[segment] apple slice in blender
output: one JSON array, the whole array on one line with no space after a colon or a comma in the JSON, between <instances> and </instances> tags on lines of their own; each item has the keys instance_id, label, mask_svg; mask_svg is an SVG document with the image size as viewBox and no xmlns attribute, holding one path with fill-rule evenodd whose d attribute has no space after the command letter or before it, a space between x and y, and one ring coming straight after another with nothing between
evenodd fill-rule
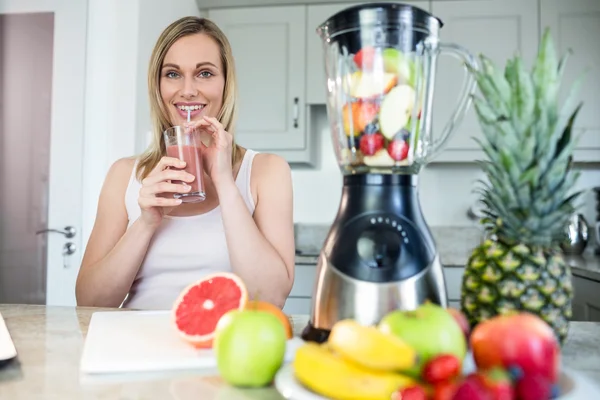
<instances>
[{"instance_id":1,"label":"apple slice in blender","mask_svg":"<svg viewBox=\"0 0 600 400\"><path fill-rule=\"evenodd\" d=\"M409 56L394 48L385 48L382 53L382 57L385 71L392 73L397 74L399 78L399 83L406 84L414 88L416 84L417 73L416 64Z\"/></svg>"},{"instance_id":2,"label":"apple slice in blender","mask_svg":"<svg viewBox=\"0 0 600 400\"><path fill-rule=\"evenodd\" d=\"M381 71L373 72L364 72L359 70L354 72L343 81L344 88L350 96L359 99L372 99L387 93L397 84L397 75Z\"/></svg>"},{"instance_id":3,"label":"apple slice in blender","mask_svg":"<svg viewBox=\"0 0 600 400\"><path fill-rule=\"evenodd\" d=\"M364 164L368 166L379 167L391 166L395 165L395 162L388 153L388 151L384 148L382 148L373 155L371 156L364 156L363 159Z\"/></svg>"},{"instance_id":4,"label":"apple slice in blender","mask_svg":"<svg viewBox=\"0 0 600 400\"><path fill-rule=\"evenodd\" d=\"M381 132L388 140L392 140L399 131L405 127L411 115L415 99L415 92L413 88L407 85L401 85L392 89L385 97L381 105L379 116L379 121Z\"/></svg>"}]
</instances>

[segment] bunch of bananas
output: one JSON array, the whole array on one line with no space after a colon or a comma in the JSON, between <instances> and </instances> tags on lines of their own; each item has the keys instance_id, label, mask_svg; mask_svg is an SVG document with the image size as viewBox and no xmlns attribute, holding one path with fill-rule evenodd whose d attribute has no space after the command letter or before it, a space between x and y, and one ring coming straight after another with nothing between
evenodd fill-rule
<instances>
[{"instance_id":1,"label":"bunch of bananas","mask_svg":"<svg viewBox=\"0 0 600 400\"><path fill-rule=\"evenodd\" d=\"M294 372L297 380L314 392L326 397L339 400L389 400L394 392L402 388L418 384L415 380L403 372L415 367L418 362L417 352L397 336L383 332L375 327L363 326L352 320L343 320L335 324L326 343L320 344L308 342L297 350L293 364Z\"/></svg>"}]
</instances>

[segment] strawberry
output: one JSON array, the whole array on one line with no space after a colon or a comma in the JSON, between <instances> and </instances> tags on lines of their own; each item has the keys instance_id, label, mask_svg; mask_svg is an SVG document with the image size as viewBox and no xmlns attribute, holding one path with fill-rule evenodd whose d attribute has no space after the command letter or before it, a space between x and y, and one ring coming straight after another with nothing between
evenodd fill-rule
<instances>
[{"instance_id":1,"label":"strawberry","mask_svg":"<svg viewBox=\"0 0 600 400\"><path fill-rule=\"evenodd\" d=\"M429 383L434 384L450 380L458 376L461 371L461 361L455 356L451 354L441 354L428 361L425 365L422 372L422 376L425 381Z\"/></svg>"},{"instance_id":2,"label":"strawberry","mask_svg":"<svg viewBox=\"0 0 600 400\"><path fill-rule=\"evenodd\" d=\"M401 161L407 158L409 150L409 144L405 140L399 139L395 139L389 143L387 149L389 154L393 160L397 161Z\"/></svg>"},{"instance_id":3,"label":"strawberry","mask_svg":"<svg viewBox=\"0 0 600 400\"><path fill-rule=\"evenodd\" d=\"M476 374L469 374L458 387L451 400L494 400L490 394L477 376Z\"/></svg>"},{"instance_id":4,"label":"strawberry","mask_svg":"<svg viewBox=\"0 0 600 400\"><path fill-rule=\"evenodd\" d=\"M427 400L428 398L427 394L424 388L418 385L411 386L401 389L396 392L391 396L391 400Z\"/></svg>"},{"instance_id":5,"label":"strawberry","mask_svg":"<svg viewBox=\"0 0 600 400\"><path fill-rule=\"evenodd\" d=\"M458 387L458 383L451 381L446 381L435 384L433 388L433 396L431 400L452 400L455 393Z\"/></svg>"},{"instance_id":6,"label":"strawberry","mask_svg":"<svg viewBox=\"0 0 600 400\"><path fill-rule=\"evenodd\" d=\"M479 371L477 374L480 380L490 393L493 400L516 400L515 392L511 378L511 375L505 370L499 367L486 371Z\"/></svg>"},{"instance_id":7,"label":"strawberry","mask_svg":"<svg viewBox=\"0 0 600 400\"><path fill-rule=\"evenodd\" d=\"M384 144L384 140L383 136L379 133L368 135L364 135L361 137L359 146L361 151L364 155L369 156L375 154L379 149L383 148Z\"/></svg>"},{"instance_id":8,"label":"strawberry","mask_svg":"<svg viewBox=\"0 0 600 400\"><path fill-rule=\"evenodd\" d=\"M516 392L518 400L551 400L553 393L553 385L548 379L540 375L530 374L525 374L516 384Z\"/></svg>"},{"instance_id":9,"label":"strawberry","mask_svg":"<svg viewBox=\"0 0 600 400\"><path fill-rule=\"evenodd\" d=\"M373 67L375 58L378 54L380 58L382 53L376 54L379 52L373 47L369 46L363 48L357 52L354 56L353 60L360 69L364 69L371 70Z\"/></svg>"}]
</instances>

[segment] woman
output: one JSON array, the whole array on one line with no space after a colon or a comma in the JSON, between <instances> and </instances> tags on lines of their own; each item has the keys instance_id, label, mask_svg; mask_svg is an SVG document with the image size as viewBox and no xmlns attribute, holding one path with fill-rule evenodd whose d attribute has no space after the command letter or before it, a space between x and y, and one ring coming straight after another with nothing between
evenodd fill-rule
<instances>
[{"instance_id":1,"label":"woman","mask_svg":"<svg viewBox=\"0 0 600 400\"><path fill-rule=\"evenodd\" d=\"M120 159L111 166L100 194L96 220L83 259L76 286L77 303L82 306L124 307L142 309L169 309L182 289L196 280L216 271L233 271L245 282L250 295L283 307L294 280L294 246L291 173L287 162L278 156L258 153L235 144L232 135L236 111L235 96L237 90L232 52L228 40L217 26L209 20L195 17L185 17L171 24L159 37L151 57L148 82L153 131L153 142L144 154L137 158ZM183 203L173 198L173 193L180 193L186 186L174 184L171 180L193 181L194 177L181 170L181 160L167 157L162 132L171 126L186 124L186 110L190 106L198 110L188 125L205 130L212 136L212 142L204 151L206 201L199 203Z\"/></svg>"}]
</instances>

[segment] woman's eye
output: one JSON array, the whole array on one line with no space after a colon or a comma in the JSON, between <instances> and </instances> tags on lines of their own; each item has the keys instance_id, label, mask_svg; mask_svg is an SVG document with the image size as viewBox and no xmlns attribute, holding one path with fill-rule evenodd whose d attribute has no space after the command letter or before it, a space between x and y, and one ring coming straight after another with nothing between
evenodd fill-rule
<instances>
[{"instance_id":1,"label":"woman's eye","mask_svg":"<svg viewBox=\"0 0 600 400\"><path fill-rule=\"evenodd\" d=\"M174 78L178 77L178 74L176 72L170 71L168 72L167 72L165 76L169 78Z\"/></svg>"},{"instance_id":2,"label":"woman's eye","mask_svg":"<svg viewBox=\"0 0 600 400\"><path fill-rule=\"evenodd\" d=\"M202 71L199 75L204 78L207 78L213 76L213 74L209 71Z\"/></svg>"}]
</instances>

